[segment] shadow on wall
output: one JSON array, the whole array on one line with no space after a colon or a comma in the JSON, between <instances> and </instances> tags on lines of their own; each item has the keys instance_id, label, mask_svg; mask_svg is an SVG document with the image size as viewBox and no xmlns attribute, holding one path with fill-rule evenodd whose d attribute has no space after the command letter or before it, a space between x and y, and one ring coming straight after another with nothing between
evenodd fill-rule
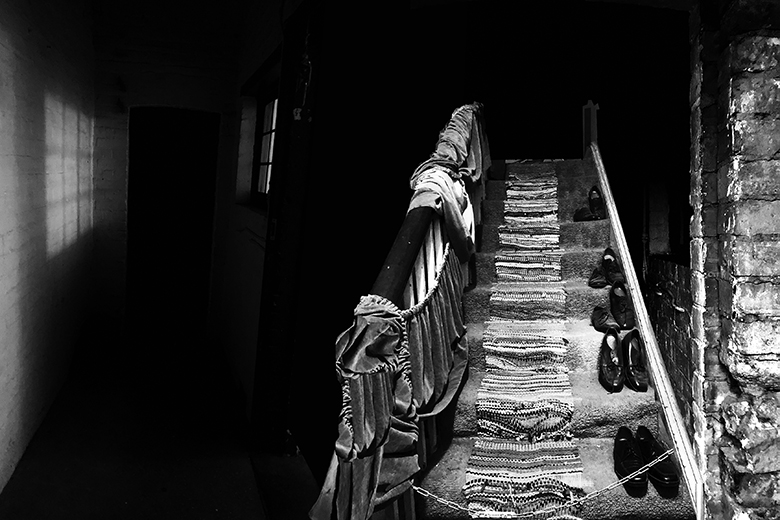
<instances>
[{"instance_id":1,"label":"shadow on wall","mask_svg":"<svg viewBox=\"0 0 780 520\"><path fill-rule=\"evenodd\" d=\"M0 31L8 44L0 48L1 89L0 102L3 130L0 136L0 176L2 199L0 225L0 317L4 321L0 338L0 447L0 486L5 484L65 378L70 362L73 346L81 332L91 292L90 267L92 248L92 115L91 42L88 37L60 46L51 43L63 34L63 29L53 27L64 19L42 12L18 12L15 5L5 5L0 16ZM70 21L80 15L77 10L64 18ZM24 30L24 37L13 36Z\"/></svg>"}]
</instances>

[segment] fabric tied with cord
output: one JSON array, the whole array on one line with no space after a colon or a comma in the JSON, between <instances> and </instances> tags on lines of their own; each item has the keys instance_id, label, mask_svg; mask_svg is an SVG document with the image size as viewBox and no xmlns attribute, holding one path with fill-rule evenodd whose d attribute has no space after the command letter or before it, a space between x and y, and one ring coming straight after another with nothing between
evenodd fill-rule
<instances>
[{"instance_id":1,"label":"fabric tied with cord","mask_svg":"<svg viewBox=\"0 0 780 520\"><path fill-rule=\"evenodd\" d=\"M467 362L467 351L461 339L465 331L460 302L463 289L463 276L457 256L447 247L443 263L433 286L422 301L410 309L401 310L386 298L375 295L364 296L355 310L353 323L336 341L337 376L342 388L342 408L339 419L337 439L325 483L310 513L311 520L331 520L333 512L338 520L367 520L376 507L394 498L411 487L412 479L420 469L417 451L420 418L435 416L451 402L461 382Z\"/></svg>"}]
</instances>

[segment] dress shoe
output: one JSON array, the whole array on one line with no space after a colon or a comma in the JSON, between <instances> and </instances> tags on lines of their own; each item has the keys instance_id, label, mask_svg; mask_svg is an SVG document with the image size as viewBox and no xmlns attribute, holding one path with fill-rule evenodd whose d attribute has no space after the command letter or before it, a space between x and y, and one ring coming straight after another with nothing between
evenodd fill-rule
<instances>
[{"instance_id":1,"label":"dress shoe","mask_svg":"<svg viewBox=\"0 0 780 520\"><path fill-rule=\"evenodd\" d=\"M622 390L624 383L624 373L621 347L617 329L611 328L603 335L599 356L598 378L601 385L610 393L616 393Z\"/></svg>"},{"instance_id":2,"label":"dress shoe","mask_svg":"<svg viewBox=\"0 0 780 520\"><path fill-rule=\"evenodd\" d=\"M602 219L606 218L606 210L602 196L600 191L598 187L594 185L589 192L589 208L592 214L594 214L598 219Z\"/></svg>"},{"instance_id":3,"label":"dress shoe","mask_svg":"<svg viewBox=\"0 0 780 520\"><path fill-rule=\"evenodd\" d=\"M673 498L678 495L680 479L674 461L670 457L652 466L646 471L648 478L653 484L660 496L664 498ZM667 449L659 441L655 439L650 431L644 426L638 426L635 439L645 464L654 460L664 453Z\"/></svg>"},{"instance_id":4,"label":"dress shoe","mask_svg":"<svg viewBox=\"0 0 780 520\"><path fill-rule=\"evenodd\" d=\"M645 355L645 346L638 329L633 329L623 337L621 344L624 364L625 380L626 386L635 391L640 392L646 392L648 385L648 374Z\"/></svg>"},{"instance_id":5,"label":"dress shoe","mask_svg":"<svg viewBox=\"0 0 780 520\"><path fill-rule=\"evenodd\" d=\"M575 211L573 217L573 221L577 222L582 221L587 221L600 220L597 216L590 211L589 207L581 207Z\"/></svg>"},{"instance_id":6,"label":"dress shoe","mask_svg":"<svg viewBox=\"0 0 780 520\"><path fill-rule=\"evenodd\" d=\"M589 287L594 288L603 288L610 284L608 284L601 267L595 267L587 283Z\"/></svg>"},{"instance_id":7,"label":"dress shoe","mask_svg":"<svg viewBox=\"0 0 780 520\"><path fill-rule=\"evenodd\" d=\"M591 323L595 330L603 333L612 328L618 330L620 327L606 308L601 305L596 305L591 314Z\"/></svg>"},{"instance_id":8,"label":"dress shoe","mask_svg":"<svg viewBox=\"0 0 780 520\"><path fill-rule=\"evenodd\" d=\"M619 479L621 479L638 470L645 464L636 442L630 429L625 426L621 426L618 430L615 439L613 450L614 470ZM643 472L627 481L623 484L624 488L629 495L633 497L643 497L647 491L647 483L648 477L647 472Z\"/></svg>"},{"instance_id":9,"label":"dress shoe","mask_svg":"<svg viewBox=\"0 0 780 520\"><path fill-rule=\"evenodd\" d=\"M602 263L601 267L608 285L612 285L617 282L625 283L625 278L618 263L618 255L609 247L605 249L605 250L602 256Z\"/></svg>"},{"instance_id":10,"label":"dress shoe","mask_svg":"<svg viewBox=\"0 0 780 520\"><path fill-rule=\"evenodd\" d=\"M610 305L610 309L613 317L621 329L628 330L635 328L635 322L633 308L626 286L623 282L615 282L612 286L609 293Z\"/></svg>"}]
</instances>

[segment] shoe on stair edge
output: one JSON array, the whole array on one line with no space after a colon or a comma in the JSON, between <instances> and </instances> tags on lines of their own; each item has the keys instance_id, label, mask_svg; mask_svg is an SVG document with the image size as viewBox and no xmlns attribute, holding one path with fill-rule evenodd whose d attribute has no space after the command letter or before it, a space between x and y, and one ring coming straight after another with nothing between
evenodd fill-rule
<instances>
[{"instance_id":1,"label":"shoe on stair edge","mask_svg":"<svg viewBox=\"0 0 780 520\"><path fill-rule=\"evenodd\" d=\"M677 469L671 457L669 457L649 468L646 473L659 495L664 498L672 498L676 497L679 491L679 486L680 480ZM640 425L637 429L635 439L644 462L646 464L654 460L667 450L659 441L655 439L650 431L644 426Z\"/></svg>"},{"instance_id":2,"label":"shoe on stair edge","mask_svg":"<svg viewBox=\"0 0 780 520\"><path fill-rule=\"evenodd\" d=\"M593 271L587 282L588 286L592 288L601 288L605 287L609 285L607 281L601 268L596 266Z\"/></svg>"},{"instance_id":3,"label":"shoe on stair edge","mask_svg":"<svg viewBox=\"0 0 780 520\"><path fill-rule=\"evenodd\" d=\"M635 328L635 322L632 302L629 296L627 287L621 282L615 282L612 286L609 292L610 308L611 314L622 330L629 330Z\"/></svg>"},{"instance_id":4,"label":"shoe on stair edge","mask_svg":"<svg viewBox=\"0 0 780 520\"><path fill-rule=\"evenodd\" d=\"M591 324L594 328L596 330L603 333L607 332L611 327L618 330L621 328L604 305L596 305L591 314Z\"/></svg>"},{"instance_id":5,"label":"shoe on stair edge","mask_svg":"<svg viewBox=\"0 0 780 520\"><path fill-rule=\"evenodd\" d=\"M621 344L623 357L626 386L637 392L646 392L648 387L648 374L645 353L645 346L638 329L633 329L623 337Z\"/></svg>"},{"instance_id":6,"label":"shoe on stair edge","mask_svg":"<svg viewBox=\"0 0 780 520\"><path fill-rule=\"evenodd\" d=\"M636 441L630 429L625 426L620 426L616 434L613 449L614 471L618 478L621 479L638 470L644 465L643 459ZM623 484L625 490L630 496L639 498L644 496L647 491L647 483L648 477L647 472L642 472L624 483Z\"/></svg>"},{"instance_id":7,"label":"shoe on stair edge","mask_svg":"<svg viewBox=\"0 0 780 520\"><path fill-rule=\"evenodd\" d=\"M607 284L612 285L617 282L625 283L625 278L618 263L618 257L614 250L608 247L607 247L602 255L601 268L607 282Z\"/></svg>"},{"instance_id":8,"label":"shoe on stair edge","mask_svg":"<svg viewBox=\"0 0 780 520\"><path fill-rule=\"evenodd\" d=\"M625 381L624 364L618 331L616 328L609 328L603 337L599 353L598 379L601 385L610 393L617 393L621 391Z\"/></svg>"}]
</instances>

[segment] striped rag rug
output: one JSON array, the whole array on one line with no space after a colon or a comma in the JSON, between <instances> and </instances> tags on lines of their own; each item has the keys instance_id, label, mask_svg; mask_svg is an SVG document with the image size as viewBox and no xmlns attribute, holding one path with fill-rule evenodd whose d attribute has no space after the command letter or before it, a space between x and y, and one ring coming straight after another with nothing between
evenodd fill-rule
<instances>
[{"instance_id":1,"label":"striped rag rug","mask_svg":"<svg viewBox=\"0 0 780 520\"><path fill-rule=\"evenodd\" d=\"M508 514L548 520L576 519L577 507L567 506L574 498L582 497L582 462L570 428L573 410L572 391L565 362L566 344L564 339L566 295L561 277L560 230L557 213L557 180L551 163L509 170L503 224L499 229L499 250L496 254L496 282L489 302L490 312L483 338L487 369L477 394L476 411L479 434L467 465L467 479L463 489L472 516L506 518Z\"/></svg>"}]
</instances>

